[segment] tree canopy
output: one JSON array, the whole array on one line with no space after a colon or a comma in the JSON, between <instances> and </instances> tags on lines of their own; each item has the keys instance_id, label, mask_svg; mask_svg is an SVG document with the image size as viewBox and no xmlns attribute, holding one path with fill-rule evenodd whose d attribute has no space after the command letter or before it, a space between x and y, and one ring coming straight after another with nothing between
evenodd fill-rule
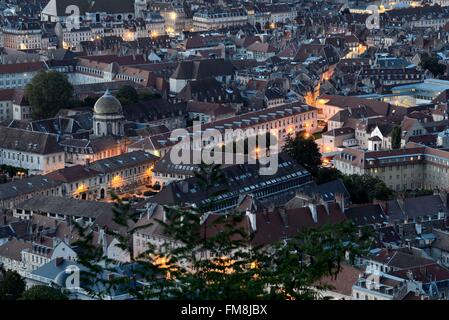
<instances>
[{"instance_id":1,"label":"tree canopy","mask_svg":"<svg viewBox=\"0 0 449 320\"><path fill-rule=\"evenodd\" d=\"M360 204L363 203L371 203L374 199L381 200L388 200L393 195L393 191L387 187L385 183L381 180L379 178L368 175L360 175L355 174L351 175L344 175L342 179L349 193L350 193L352 202Z\"/></svg>"},{"instance_id":2,"label":"tree canopy","mask_svg":"<svg viewBox=\"0 0 449 320\"><path fill-rule=\"evenodd\" d=\"M120 198L115 197L114 222L126 229L126 234L114 232L110 233L120 241L119 247L127 251L134 231L157 224L169 241L157 244L149 244L147 249L136 257L133 262L133 277L115 277L103 280L99 275L106 269L113 269L114 263L103 255L102 248L92 244L92 233L79 226L80 239L77 243L81 253L78 261L87 269L81 272L81 279L84 284L105 288L103 292L92 293L101 298L116 286L128 287L127 292L138 299L186 299L190 300L207 299L318 299L322 297L314 287L323 276L334 276L340 272L341 265L349 255L350 259L365 253L372 236L366 232L361 232L350 222L325 226L318 229L306 229L286 241L275 241L267 245L251 244L254 235L244 228L245 213L231 212L225 215L216 215L205 223L206 216L196 208L183 208L175 206L165 206L165 219L155 219L145 225L128 223L136 220L139 214L132 211L128 205L123 203ZM208 167L198 174L205 176L203 180L205 187L214 183L214 177L219 180L216 168ZM135 279L139 279L145 286L135 286Z\"/></svg>"},{"instance_id":3,"label":"tree canopy","mask_svg":"<svg viewBox=\"0 0 449 320\"><path fill-rule=\"evenodd\" d=\"M391 144L393 149L397 149L401 148L402 131L400 126L396 126L393 128L392 135L391 140L392 140Z\"/></svg>"},{"instance_id":4,"label":"tree canopy","mask_svg":"<svg viewBox=\"0 0 449 320\"><path fill-rule=\"evenodd\" d=\"M128 85L123 85L119 90L116 95L116 98L120 101L122 105L126 106L131 104L136 103L139 101L139 95L137 91L132 86Z\"/></svg>"},{"instance_id":5,"label":"tree canopy","mask_svg":"<svg viewBox=\"0 0 449 320\"><path fill-rule=\"evenodd\" d=\"M23 293L22 299L25 300L48 300L46 301L52 300L50 301L59 300L68 300L68 297L66 295L62 293L60 289L42 285L36 285L27 290Z\"/></svg>"},{"instance_id":6,"label":"tree canopy","mask_svg":"<svg viewBox=\"0 0 449 320\"><path fill-rule=\"evenodd\" d=\"M21 276L17 272L8 270L6 271L2 269L0 272L2 273L0 277L0 300L16 300L20 298L25 290L25 282Z\"/></svg>"},{"instance_id":7,"label":"tree canopy","mask_svg":"<svg viewBox=\"0 0 449 320\"><path fill-rule=\"evenodd\" d=\"M290 135L287 137L285 147L284 145L283 151L287 152L292 158L302 165L314 176L318 175L318 170L321 163L321 154L317 145L314 140L310 135L308 138L304 132L299 132L294 138Z\"/></svg>"},{"instance_id":8,"label":"tree canopy","mask_svg":"<svg viewBox=\"0 0 449 320\"><path fill-rule=\"evenodd\" d=\"M425 69L430 71L433 75L435 77L437 77L444 74L446 70L446 66L442 64L440 64L437 57L435 56L423 56L421 60L421 67Z\"/></svg>"},{"instance_id":9,"label":"tree canopy","mask_svg":"<svg viewBox=\"0 0 449 320\"><path fill-rule=\"evenodd\" d=\"M343 177L343 175L338 169L334 168L321 167L320 169L319 167L315 180L317 184L321 184L329 182Z\"/></svg>"},{"instance_id":10,"label":"tree canopy","mask_svg":"<svg viewBox=\"0 0 449 320\"><path fill-rule=\"evenodd\" d=\"M26 96L32 108L32 117L36 120L43 119L55 116L60 109L67 108L71 106L73 94L73 87L69 81L67 76L61 73L54 71L39 71L33 78L30 83L27 84L25 91Z\"/></svg>"}]
</instances>

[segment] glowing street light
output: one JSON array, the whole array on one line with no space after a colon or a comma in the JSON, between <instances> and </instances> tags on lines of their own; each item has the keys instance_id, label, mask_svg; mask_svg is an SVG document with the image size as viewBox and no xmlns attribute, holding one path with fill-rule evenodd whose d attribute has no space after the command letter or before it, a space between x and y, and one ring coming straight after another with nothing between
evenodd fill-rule
<instances>
[{"instance_id":1,"label":"glowing street light","mask_svg":"<svg viewBox=\"0 0 449 320\"><path fill-rule=\"evenodd\" d=\"M111 182L111 186L114 188L118 188L121 187L122 183L122 178L118 175L114 176Z\"/></svg>"}]
</instances>

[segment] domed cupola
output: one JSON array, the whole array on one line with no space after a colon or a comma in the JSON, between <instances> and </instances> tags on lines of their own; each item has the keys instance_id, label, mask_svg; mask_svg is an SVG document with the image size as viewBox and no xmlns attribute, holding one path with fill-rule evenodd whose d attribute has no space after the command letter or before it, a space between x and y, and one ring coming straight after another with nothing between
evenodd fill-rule
<instances>
[{"instance_id":1,"label":"domed cupola","mask_svg":"<svg viewBox=\"0 0 449 320\"><path fill-rule=\"evenodd\" d=\"M119 100L112 95L111 94L107 89L103 96L98 99L94 106L94 113L97 114L123 114L122 107L122 106Z\"/></svg>"},{"instance_id":2,"label":"domed cupola","mask_svg":"<svg viewBox=\"0 0 449 320\"><path fill-rule=\"evenodd\" d=\"M124 119L122 106L119 100L112 95L107 89L103 96L98 99L94 106L93 122L94 134L97 136L104 136L108 135L119 136L124 136Z\"/></svg>"}]
</instances>

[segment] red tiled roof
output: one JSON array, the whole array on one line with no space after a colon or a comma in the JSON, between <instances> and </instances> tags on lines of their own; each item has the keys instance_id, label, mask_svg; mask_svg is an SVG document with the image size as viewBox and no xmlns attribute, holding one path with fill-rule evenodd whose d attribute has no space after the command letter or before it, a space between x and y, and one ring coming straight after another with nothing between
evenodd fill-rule
<instances>
[{"instance_id":1,"label":"red tiled roof","mask_svg":"<svg viewBox=\"0 0 449 320\"><path fill-rule=\"evenodd\" d=\"M6 64L0 64L0 74L15 73L21 73L37 71L46 69L45 68L45 64L42 62L32 62L28 63Z\"/></svg>"}]
</instances>

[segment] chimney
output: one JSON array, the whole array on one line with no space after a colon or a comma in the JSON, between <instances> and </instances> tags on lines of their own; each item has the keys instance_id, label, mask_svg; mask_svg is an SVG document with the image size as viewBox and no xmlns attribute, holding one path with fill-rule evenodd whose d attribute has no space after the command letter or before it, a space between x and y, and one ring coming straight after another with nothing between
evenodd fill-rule
<instances>
[{"instance_id":1,"label":"chimney","mask_svg":"<svg viewBox=\"0 0 449 320\"><path fill-rule=\"evenodd\" d=\"M183 193L188 193L189 189L189 187L188 182L184 181L181 181L180 184L181 189Z\"/></svg>"},{"instance_id":2,"label":"chimney","mask_svg":"<svg viewBox=\"0 0 449 320\"><path fill-rule=\"evenodd\" d=\"M251 228L254 233L257 229L256 218L256 214L249 211L246 211L246 215L248 216L250 223Z\"/></svg>"},{"instance_id":3,"label":"chimney","mask_svg":"<svg viewBox=\"0 0 449 320\"><path fill-rule=\"evenodd\" d=\"M317 214L317 207L315 203L309 203L308 206L310 210L312 217L315 223L319 222L318 221Z\"/></svg>"},{"instance_id":4,"label":"chimney","mask_svg":"<svg viewBox=\"0 0 449 320\"><path fill-rule=\"evenodd\" d=\"M104 238L105 234L104 228L100 228L99 233L99 234L97 242L99 244L101 244Z\"/></svg>"},{"instance_id":5,"label":"chimney","mask_svg":"<svg viewBox=\"0 0 449 320\"><path fill-rule=\"evenodd\" d=\"M340 193L335 193L335 201L340 207L342 212L346 211L345 210L346 204L344 194Z\"/></svg>"},{"instance_id":6,"label":"chimney","mask_svg":"<svg viewBox=\"0 0 449 320\"><path fill-rule=\"evenodd\" d=\"M286 211L286 209L284 208L279 208L279 213L283 223L286 228L289 226L288 223L288 217Z\"/></svg>"},{"instance_id":7,"label":"chimney","mask_svg":"<svg viewBox=\"0 0 449 320\"><path fill-rule=\"evenodd\" d=\"M415 228L417 235L421 235L422 233L422 225L420 223L416 223L415 226Z\"/></svg>"},{"instance_id":8,"label":"chimney","mask_svg":"<svg viewBox=\"0 0 449 320\"><path fill-rule=\"evenodd\" d=\"M449 208L449 199L447 190L441 190L439 194L443 204L445 208Z\"/></svg>"},{"instance_id":9,"label":"chimney","mask_svg":"<svg viewBox=\"0 0 449 320\"><path fill-rule=\"evenodd\" d=\"M57 257L55 260L55 266L57 267L61 265L64 260L62 257Z\"/></svg>"},{"instance_id":10,"label":"chimney","mask_svg":"<svg viewBox=\"0 0 449 320\"><path fill-rule=\"evenodd\" d=\"M403 194L400 194L398 198L397 197L397 202L400 208L403 213L407 213L405 211L405 198Z\"/></svg>"}]
</instances>

